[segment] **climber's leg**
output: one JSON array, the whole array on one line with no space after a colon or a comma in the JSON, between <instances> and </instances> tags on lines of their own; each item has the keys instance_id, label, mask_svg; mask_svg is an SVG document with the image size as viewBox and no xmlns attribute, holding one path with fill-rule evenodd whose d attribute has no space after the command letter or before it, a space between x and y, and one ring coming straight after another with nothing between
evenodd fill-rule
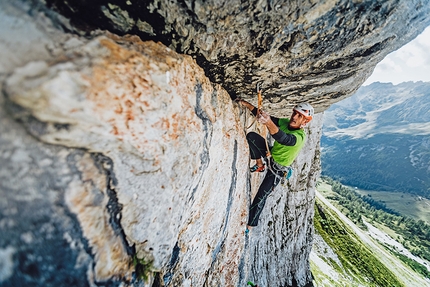
<instances>
[{"instance_id":1,"label":"climber's leg","mask_svg":"<svg viewBox=\"0 0 430 287\"><path fill-rule=\"evenodd\" d=\"M262 136L254 132L249 132L246 136L249 145L250 155L251 159L261 159L262 157L266 157L267 151L265 140Z\"/></svg>"},{"instance_id":2,"label":"climber's leg","mask_svg":"<svg viewBox=\"0 0 430 287\"><path fill-rule=\"evenodd\" d=\"M267 198L270 194L274 188L275 176L270 170L268 170L264 179L255 197L254 198L250 208L248 222L248 226L257 226L259 217L264 207Z\"/></svg>"}]
</instances>

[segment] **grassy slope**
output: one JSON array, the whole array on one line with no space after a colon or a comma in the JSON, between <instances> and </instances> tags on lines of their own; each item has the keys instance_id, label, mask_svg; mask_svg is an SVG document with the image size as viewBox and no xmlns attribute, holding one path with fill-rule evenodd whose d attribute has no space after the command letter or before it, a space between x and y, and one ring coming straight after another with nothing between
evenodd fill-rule
<instances>
[{"instance_id":1,"label":"grassy slope","mask_svg":"<svg viewBox=\"0 0 430 287\"><path fill-rule=\"evenodd\" d=\"M375 257L370 249L364 244L360 240L350 228L324 205L318 201L315 213L315 229L331 247L338 256L342 266L338 266L335 262L332 262L332 266L341 273L345 279L349 278L349 286L404 286L390 270ZM313 272L317 282L320 275L321 277L321 272ZM334 281L330 284L336 284Z\"/></svg>"},{"instance_id":2,"label":"grassy slope","mask_svg":"<svg viewBox=\"0 0 430 287\"><path fill-rule=\"evenodd\" d=\"M430 286L430 282L423 281L422 277L417 274L403 264L393 255L381 254L382 247L375 248L375 242L364 242L355 235L355 233L345 221L339 218L333 210L319 201L317 203L320 207L315 214L315 228L316 232L322 235L324 239L336 253L342 263L340 266L331 259L327 259L322 255L311 254L311 269L313 273L315 286L382 286ZM325 196L334 195L330 185L323 183L318 186L318 190ZM381 277L381 273L386 275Z\"/></svg>"}]
</instances>

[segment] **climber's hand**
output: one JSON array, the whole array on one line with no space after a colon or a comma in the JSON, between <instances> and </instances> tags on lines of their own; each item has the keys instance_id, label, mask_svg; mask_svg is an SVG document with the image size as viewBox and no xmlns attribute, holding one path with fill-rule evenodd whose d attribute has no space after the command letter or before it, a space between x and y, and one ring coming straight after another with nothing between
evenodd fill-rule
<instances>
[{"instance_id":1,"label":"climber's hand","mask_svg":"<svg viewBox=\"0 0 430 287\"><path fill-rule=\"evenodd\" d=\"M265 125L266 125L271 122L271 120L270 115L263 111L260 111L258 119L259 122Z\"/></svg>"},{"instance_id":2,"label":"climber's hand","mask_svg":"<svg viewBox=\"0 0 430 287\"><path fill-rule=\"evenodd\" d=\"M254 106L245 100L242 99L238 97L238 98L235 99L235 103L236 102L240 105L247 108L251 111L255 108Z\"/></svg>"}]
</instances>

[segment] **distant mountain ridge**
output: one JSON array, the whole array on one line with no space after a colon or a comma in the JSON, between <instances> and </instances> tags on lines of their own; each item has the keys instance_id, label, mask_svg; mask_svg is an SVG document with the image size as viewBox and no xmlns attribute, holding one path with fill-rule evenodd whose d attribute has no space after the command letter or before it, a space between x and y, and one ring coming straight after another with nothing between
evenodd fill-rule
<instances>
[{"instance_id":1,"label":"distant mountain ridge","mask_svg":"<svg viewBox=\"0 0 430 287\"><path fill-rule=\"evenodd\" d=\"M368 86L361 87L353 96L333 105L325 112L324 127L323 132L325 136L330 137L348 136L354 138L366 138L371 137L377 134L388 133L396 133L418 135L430 135L430 82L407 82L397 85L376 82Z\"/></svg>"},{"instance_id":2,"label":"distant mountain ridge","mask_svg":"<svg viewBox=\"0 0 430 287\"><path fill-rule=\"evenodd\" d=\"M366 189L402 191L418 194L428 198L430 193L430 82L406 82L398 85L377 82L360 88L353 96L331 106L325 113L321 143L322 149L322 166L323 174L334 178L346 184Z\"/></svg>"}]
</instances>

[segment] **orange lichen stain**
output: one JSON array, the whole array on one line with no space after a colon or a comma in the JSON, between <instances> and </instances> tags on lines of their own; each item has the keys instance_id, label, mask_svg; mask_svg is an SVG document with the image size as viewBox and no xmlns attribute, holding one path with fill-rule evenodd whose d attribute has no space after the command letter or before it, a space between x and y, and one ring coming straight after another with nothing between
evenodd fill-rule
<instances>
[{"instance_id":1,"label":"orange lichen stain","mask_svg":"<svg viewBox=\"0 0 430 287\"><path fill-rule=\"evenodd\" d=\"M123 109L121 105L119 103L114 111L115 113L120 114L123 112Z\"/></svg>"},{"instance_id":2,"label":"orange lichen stain","mask_svg":"<svg viewBox=\"0 0 430 287\"><path fill-rule=\"evenodd\" d=\"M168 119L167 119L163 117L164 118L162 118L157 122L153 125L156 128L160 130L167 130L169 125L169 123Z\"/></svg>"},{"instance_id":3,"label":"orange lichen stain","mask_svg":"<svg viewBox=\"0 0 430 287\"><path fill-rule=\"evenodd\" d=\"M122 61L127 59L136 53L135 51L130 51L123 48L116 43L110 40L105 39L101 39L100 42L101 44L110 50L110 60Z\"/></svg>"},{"instance_id":4,"label":"orange lichen stain","mask_svg":"<svg viewBox=\"0 0 430 287\"><path fill-rule=\"evenodd\" d=\"M170 137L171 140L177 140L179 136L176 134L171 134Z\"/></svg>"},{"instance_id":5,"label":"orange lichen stain","mask_svg":"<svg viewBox=\"0 0 430 287\"><path fill-rule=\"evenodd\" d=\"M157 157L155 160L154 158L153 165L154 166L159 166L160 165L160 161Z\"/></svg>"},{"instance_id":6,"label":"orange lichen stain","mask_svg":"<svg viewBox=\"0 0 430 287\"><path fill-rule=\"evenodd\" d=\"M172 115L172 122L171 127L172 125L172 129L171 133L174 135L174 139L177 139L179 131L179 122L178 124L179 115L180 114L176 113Z\"/></svg>"},{"instance_id":7,"label":"orange lichen stain","mask_svg":"<svg viewBox=\"0 0 430 287\"><path fill-rule=\"evenodd\" d=\"M131 100L126 100L125 103L125 105L129 108L133 107L134 104L133 103Z\"/></svg>"},{"instance_id":8,"label":"orange lichen stain","mask_svg":"<svg viewBox=\"0 0 430 287\"><path fill-rule=\"evenodd\" d=\"M135 118L132 110L128 110L126 114L126 120L127 122L131 120L134 120Z\"/></svg>"},{"instance_id":9,"label":"orange lichen stain","mask_svg":"<svg viewBox=\"0 0 430 287\"><path fill-rule=\"evenodd\" d=\"M114 135L118 135L119 134L118 129L115 125L114 127L113 125L112 132Z\"/></svg>"}]
</instances>

